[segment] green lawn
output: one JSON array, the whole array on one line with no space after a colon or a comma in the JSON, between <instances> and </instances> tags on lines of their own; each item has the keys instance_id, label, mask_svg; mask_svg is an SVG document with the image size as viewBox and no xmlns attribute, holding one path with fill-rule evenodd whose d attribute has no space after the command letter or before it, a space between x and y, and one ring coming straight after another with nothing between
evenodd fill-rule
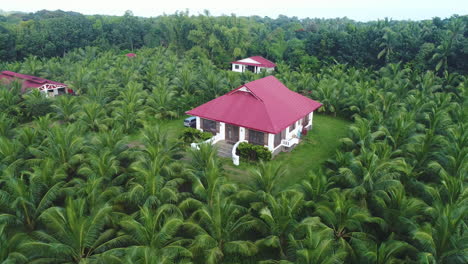
<instances>
[{"instance_id":1,"label":"green lawn","mask_svg":"<svg viewBox=\"0 0 468 264\"><path fill-rule=\"evenodd\" d=\"M313 129L305 136L300 144L289 153L283 152L276 156L271 162L283 162L289 171L288 177L280 180L280 184L286 187L296 183L306 177L308 172L319 168L324 161L333 156L339 144L339 139L347 135L347 129L351 122L338 118L325 115L314 114L313 125ZM257 165L254 163L241 162L240 166L234 166L230 160L226 159L224 164L229 177L235 181L248 184L249 179L246 171Z\"/></svg>"},{"instance_id":2,"label":"green lawn","mask_svg":"<svg viewBox=\"0 0 468 264\"><path fill-rule=\"evenodd\" d=\"M280 184L286 187L296 183L306 177L308 172L319 168L324 161L333 156L339 144L339 139L347 135L347 129L351 122L345 120L340 118L321 114L314 114L313 124L313 128L302 140L300 144L289 153L283 152L276 156L271 162L280 162L285 164L289 171L288 177L280 180ZM238 166L234 166L231 159L227 159L223 158L223 164L229 178L236 182L248 184L249 180L247 171L250 168L256 167L256 163L243 162ZM183 128L183 120L187 117L185 116L174 120L164 121L160 123L161 129L167 132L169 137L175 138L182 134Z\"/></svg>"}]
</instances>

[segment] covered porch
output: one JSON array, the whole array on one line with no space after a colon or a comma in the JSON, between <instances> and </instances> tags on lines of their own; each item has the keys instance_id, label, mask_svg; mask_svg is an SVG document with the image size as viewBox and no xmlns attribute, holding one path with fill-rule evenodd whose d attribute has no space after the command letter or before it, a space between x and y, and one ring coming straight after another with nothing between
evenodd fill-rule
<instances>
[{"instance_id":1,"label":"covered porch","mask_svg":"<svg viewBox=\"0 0 468 264\"><path fill-rule=\"evenodd\" d=\"M222 147L222 156L227 156L228 148L227 146L232 146L231 152L231 156L235 165L239 165L239 158L236 154L236 147L242 142L247 142L251 144L264 146L270 150L274 156L283 151L288 151L294 147L299 143L301 135L304 131L309 130L312 126L313 111L304 117L296 121L292 124L281 131L275 134L257 130L251 129L233 124L196 117L196 128L202 131L212 133L213 137L205 143L215 144L219 143Z\"/></svg>"}]
</instances>

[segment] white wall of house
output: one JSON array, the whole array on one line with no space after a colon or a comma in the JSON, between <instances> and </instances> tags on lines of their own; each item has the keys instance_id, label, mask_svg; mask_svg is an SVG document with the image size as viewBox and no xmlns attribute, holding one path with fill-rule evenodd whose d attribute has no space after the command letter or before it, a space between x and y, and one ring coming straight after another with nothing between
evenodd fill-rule
<instances>
[{"instance_id":1,"label":"white wall of house","mask_svg":"<svg viewBox=\"0 0 468 264\"><path fill-rule=\"evenodd\" d=\"M237 72L244 72L245 70L245 65L239 64L232 64L232 71Z\"/></svg>"},{"instance_id":2,"label":"white wall of house","mask_svg":"<svg viewBox=\"0 0 468 264\"><path fill-rule=\"evenodd\" d=\"M237 72L245 72L247 66L242 64L234 64L233 62L232 67L232 71ZM271 72L274 71L274 68L269 68L254 66L254 73L261 73L262 71L263 70L267 72Z\"/></svg>"}]
</instances>

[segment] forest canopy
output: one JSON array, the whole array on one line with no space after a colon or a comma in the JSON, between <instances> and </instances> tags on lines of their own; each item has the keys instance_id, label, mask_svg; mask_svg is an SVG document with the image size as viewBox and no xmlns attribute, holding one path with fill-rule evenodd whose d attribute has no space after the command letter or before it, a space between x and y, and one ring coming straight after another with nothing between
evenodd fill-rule
<instances>
[{"instance_id":1,"label":"forest canopy","mask_svg":"<svg viewBox=\"0 0 468 264\"><path fill-rule=\"evenodd\" d=\"M188 11L150 18L136 17L129 10L122 16L106 16L98 15L88 16L73 12L43 10L35 13L15 13L0 17L0 60L20 60L30 56L49 57L62 56L73 49L95 46L105 50L111 48L122 50L133 50L143 47L165 46L179 52L189 51L202 53L209 57L216 65L223 66L235 59L252 55L262 55L274 61L285 61L296 68L302 65L318 68L323 65L337 62L358 67L372 67L377 69L388 63L400 62L420 71L429 70L466 72L468 68L468 16L455 16L445 19L436 17L431 20L415 21L395 21L387 19L362 23L345 18L329 19L300 19L281 15L275 19L264 17L210 16L209 11L199 15L190 15Z\"/></svg>"}]
</instances>

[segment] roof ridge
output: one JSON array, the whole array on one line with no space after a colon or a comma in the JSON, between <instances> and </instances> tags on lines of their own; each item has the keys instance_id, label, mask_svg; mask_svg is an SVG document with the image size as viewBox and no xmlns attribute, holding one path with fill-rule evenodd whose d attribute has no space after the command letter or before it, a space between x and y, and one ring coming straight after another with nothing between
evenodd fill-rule
<instances>
[{"instance_id":1,"label":"roof ridge","mask_svg":"<svg viewBox=\"0 0 468 264\"><path fill-rule=\"evenodd\" d=\"M272 120L271 117L268 107L262 102L264 107L267 114L268 120L270 124L270 126L274 132L276 130ZM273 134L272 132L271 134Z\"/></svg>"},{"instance_id":2,"label":"roof ridge","mask_svg":"<svg viewBox=\"0 0 468 264\"><path fill-rule=\"evenodd\" d=\"M264 104L263 98L262 100L257 94L253 92L251 88L247 86L248 83L245 84L240 86L234 90L228 93L231 94L232 94L238 91L244 87L246 87L251 94L257 99L259 100Z\"/></svg>"}]
</instances>

